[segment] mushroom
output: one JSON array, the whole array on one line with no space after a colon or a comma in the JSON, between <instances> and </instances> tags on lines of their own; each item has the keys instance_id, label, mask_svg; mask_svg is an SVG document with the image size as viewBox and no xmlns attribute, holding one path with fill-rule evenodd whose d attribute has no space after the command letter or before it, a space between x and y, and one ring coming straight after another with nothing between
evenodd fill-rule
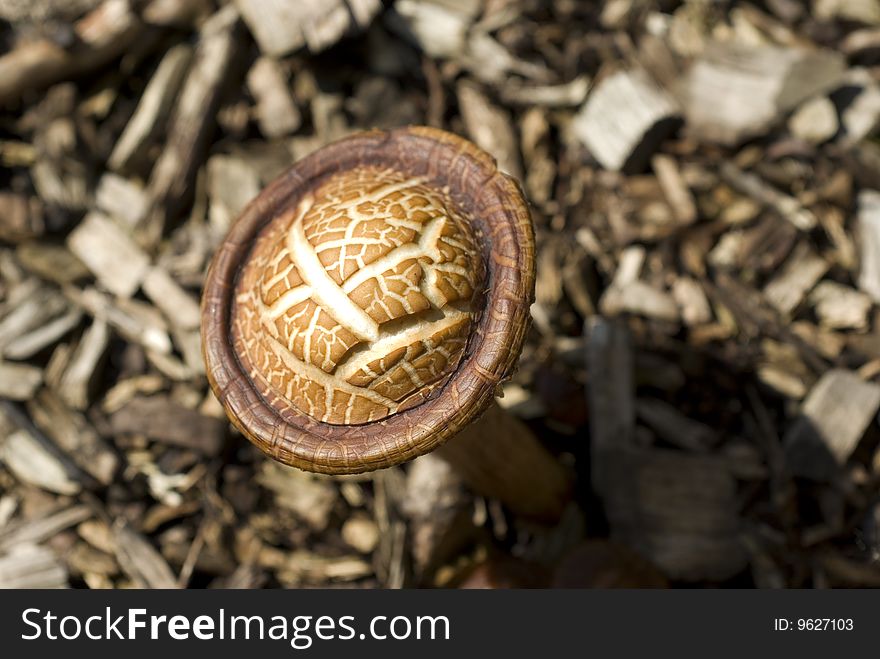
<instances>
[{"instance_id":1,"label":"mushroom","mask_svg":"<svg viewBox=\"0 0 880 659\"><path fill-rule=\"evenodd\" d=\"M202 302L202 341L209 383L234 425L261 450L281 463L324 474L351 474L389 467L432 451L460 433L442 452L475 491L499 498L515 512L548 519L558 515L570 491L568 474L522 423L493 409L495 391L515 366L527 331L535 279L534 237L530 214L517 183L498 171L492 157L462 138L432 127L409 127L387 131L369 131L345 138L305 157L267 187L245 208L216 253L207 275Z\"/></svg>"}]
</instances>

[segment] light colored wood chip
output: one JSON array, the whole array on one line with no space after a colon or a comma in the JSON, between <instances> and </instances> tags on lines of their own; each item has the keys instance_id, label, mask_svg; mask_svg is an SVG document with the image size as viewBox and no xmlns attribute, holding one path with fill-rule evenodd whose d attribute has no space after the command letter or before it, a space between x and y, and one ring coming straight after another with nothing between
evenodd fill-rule
<instances>
[{"instance_id":1,"label":"light colored wood chip","mask_svg":"<svg viewBox=\"0 0 880 659\"><path fill-rule=\"evenodd\" d=\"M28 400L40 386L43 380L43 373L40 368L24 364L19 364L4 362L0 362L0 397L18 401Z\"/></svg>"},{"instance_id":2,"label":"light colored wood chip","mask_svg":"<svg viewBox=\"0 0 880 659\"><path fill-rule=\"evenodd\" d=\"M659 182L665 197L675 216L678 224L685 226L694 223L697 218L697 210L693 196L686 184L679 170L678 165L674 158L661 154L655 154L651 160L653 170Z\"/></svg>"},{"instance_id":3,"label":"light colored wood chip","mask_svg":"<svg viewBox=\"0 0 880 659\"><path fill-rule=\"evenodd\" d=\"M277 138L294 132L300 127L302 120L301 114L291 94L291 86L283 69L275 59L263 56L255 61L247 75L247 86L256 102L255 112L258 125L263 135L271 139Z\"/></svg>"},{"instance_id":4,"label":"light colored wood chip","mask_svg":"<svg viewBox=\"0 0 880 659\"><path fill-rule=\"evenodd\" d=\"M832 138L837 132L839 127L836 107L830 99L824 96L818 96L801 105L789 120L788 127L792 135L811 144L820 144Z\"/></svg>"},{"instance_id":5,"label":"light colored wood chip","mask_svg":"<svg viewBox=\"0 0 880 659\"><path fill-rule=\"evenodd\" d=\"M197 300L180 286L164 269L157 267L150 267L143 281L143 291L165 315L171 325L185 329L193 329L199 326L200 318L199 305Z\"/></svg>"},{"instance_id":6,"label":"light colored wood chip","mask_svg":"<svg viewBox=\"0 0 880 659\"><path fill-rule=\"evenodd\" d=\"M163 557L144 536L124 523L118 521L113 527L113 536L115 543L115 555L125 573L141 588L155 588L174 589L178 588L177 581L171 568Z\"/></svg>"},{"instance_id":7,"label":"light colored wood chip","mask_svg":"<svg viewBox=\"0 0 880 659\"><path fill-rule=\"evenodd\" d=\"M120 226L100 212L90 212L68 237L67 242L69 248L92 272L105 289L121 297L131 297L139 288L149 266L150 260L148 256Z\"/></svg>"},{"instance_id":8,"label":"light colored wood chip","mask_svg":"<svg viewBox=\"0 0 880 659\"><path fill-rule=\"evenodd\" d=\"M103 360L109 344L110 333L107 324L102 320L95 320L83 334L66 367L60 379L58 386L58 391L62 399L73 409L83 410L88 406L91 394L96 383L98 375L98 370Z\"/></svg>"},{"instance_id":9,"label":"light colored wood chip","mask_svg":"<svg viewBox=\"0 0 880 659\"><path fill-rule=\"evenodd\" d=\"M45 448L27 429L20 429L13 432L0 442L0 458L8 469L20 480L45 490L61 494L72 495L81 492L82 485L66 464Z\"/></svg>"},{"instance_id":10,"label":"light colored wood chip","mask_svg":"<svg viewBox=\"0 0 880 659\"><path fill-rule=\"evenodd\" d=\"M95 194L95 205L122 226L132 229L142 220L147 210L147 199L146 194L142 187L130 179L108 172L103 175L99 181Z\"/></svg>"},{"instance_id":11,"label":"light colored wood chip","mask_svg":"<svg viewBox=\"0 0 880 659\"><path fill-rule=\"evenodd\" d=\"M818 284L809 296L809 300L813 305L822 325L827 328L836 329L850 328L857 329L865 329L868 325L868 315L872 305L871 299L865 294L850 287L831 281L826 280Z\"/></svg>"},{"instance_id":12,"label":"light colored wood chip","mask_svg":"<svg viewBox=\"0 0 880 659\"><path fill-rule=\"evenodd\" d=\"M615 73L596 84L579 113L575 116L572 127L574 133L587 147L599 163L607 169L614 170L638 171L644 168L659 143L668 136L675 127L679 111L673 99L664 91L643 71L634 70Z\"/></svg>"},{"instance_id":13,"label":"light colored wood chip","mask_svg":"<svg viewBox=\"0 0 880 659\"><path fill-rule=\"evenodd\" d=\"M880 408L880 386L866 382L850 371L834 369L825 373L811 390L804 403L798 420L790 427L783 440L789 465L794 474L818 480L828 480L834 477L838 468L848 460L864 435L869 424L874 421Z\"/></svg>"},{"instance_id":14,"label":"light colored wood chip","mask_svg":"<svg viewBox=\"0 0 880 659\"><path fill-rule=\"evenodd\" d=\"M860 252L858 282L859 288L870 296L876 302L880 302L880 192L873 190L863 190L858 197L858 208L857 221L858 241Z\"/></svg>"},{"instance_id":15,"label":"light colored wood chip","mask_svg":"<svg viewBox=\"0 0 880 659\"><path fill-rule=\"evenodd\" d=\"M68 576L64 563L48 548L30 544L16 546L7 554L0 554L0 589L55 589L68 587Z\"/></svg>"},{"instance_id":16,"label":"light colored wood chip","mask_svg":"<svg viewBox=\"0 0 880 659\"><path fill-rule=\"evenodd\" d=\"M274 56L283 55L307 45L312 52L317 52L331 46L350 30L365 28L382 7L380 0L299 0L293 3L282 0L235 0L235 4L263 53Z\"/></svg>"},{"instance_id":17,"label":"light colored wood chip","mask_svg":"<svg viewBox=\"0 0 880 659\"><path fill-rule=\"evenodd\" d=\"M809 292L828 270L830 265L826 260L814 252L812 248L806 243L801 243L787 260L781 271L774 276L767 284L764 289L764 295L771 304L783 314L791 314L801 303Z\"/></svg>"},{"instance_id":18,"label":"light colored wood chip","mask_svg":"<svg viewBox=\"0 0 880 659\"><path fill-rule=\"evenodd\" d=\"M838 53L826 50L810 50L769 46L749 47L738 44L712 42L689 70L685 85L685 110L688 130L700 138L732 145L752 136L760 134L785 113L811 97L834 88L842 81L845 68L844 58Z\"/></svg>"}]
</instances>

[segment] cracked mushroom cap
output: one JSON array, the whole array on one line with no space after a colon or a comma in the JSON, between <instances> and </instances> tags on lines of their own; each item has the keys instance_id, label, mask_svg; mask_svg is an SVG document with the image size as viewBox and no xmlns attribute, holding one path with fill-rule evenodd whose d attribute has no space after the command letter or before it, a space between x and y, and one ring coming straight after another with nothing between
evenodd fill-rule
<instances>
[{"instance_id":1,"label":"cracked mushroom cap","mask_svg":"<svg viewBox=\"0 0 880 659\"><path fill-rule=\"evenodd\" d=\"M516 182L498 171L493 159L470 142L436 128L412 127L362 133L336 142L303 159L265 189L240 215L210 265L202 301L202 338L209 382L235 426L273 459L307 470L336 474L355 473L391 466L433 450L479 416L490 403L498 385L514 367L526 332L535 279L534 236L528 209Z\"/></svg>"}]
</instances>

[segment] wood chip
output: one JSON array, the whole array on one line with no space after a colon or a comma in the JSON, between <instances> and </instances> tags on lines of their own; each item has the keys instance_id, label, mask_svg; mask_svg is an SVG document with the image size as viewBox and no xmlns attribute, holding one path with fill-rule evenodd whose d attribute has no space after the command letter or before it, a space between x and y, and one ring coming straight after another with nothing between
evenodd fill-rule
<instances>
[{"instance_id":1,"label":"wood chip","mask_svg":"<svg viewBox=\"0 0 880 659\"><path fill-rule=\"evenodd\" d=\"M810 230L817 225L817 219L811 211L803 207L798 200L778 190L764 181L758 176L752 173L742 171L732 162L726 161L721 165L720 172L722 176L730 185L760 204L774 210L800 230Z\"/></svg>"},{"instance_id":2,"label":"wood chip","mask_svg":"<svg viewBox=\"0 0 880 659\"><path fill-rule=\"evenodd\" d=\"M810 295L810 302L815 306L815 310L823 326L833 329L847 328L862 329L866 328L868 323L868 314L872 304L871 300L867 295L847 286L831 281L826 280L817 285Z\"/></svg>"},{"instance_id":3,"label":"wood chip","mask_svg":"<svg viewBox=\"0 0 880 659\"><path fill-rule=\"evenodd\" d=\"M91 212L70 235L67 240L68 247L92 272L105 289L119 296L130 297L138 290L149 266L149 258L120 226L101 213Z\"/></svg>"},{"instance_id":4,"label":"wood chip","mask_svg":"<svg viewBox=\"0 0 880 659\"><path fill-rule=\"evenodd\" d=\"M181 287L164 269L157 267L151 267L147 272L143 281L143 291L165 315L171 324L182 329L194 329L199 327L200 319L199 305L197 300Z\"/></svg>"},{"instance_id":5,"label":"wood chip","mask_svg":"<svg viewBox=\"0 0 880 659\"><path fill-rule=\"evenodd\" d=\"M686 94L685 112L689 131L700 138L733 145L766 129L782 115L810 97L836 87L842 80L845 64L841 55L835 52L766 46L750 47L716 42L712 44L691 68L685 84Z\"/></svg>"},{"instance_id":6,"label":"wood chip","mask_svg":"<svg viewBox=\"0 0 880 659\"><path fill-rule=\"evenodd\" d=\"M27 400L32 397L43 381L43 373L41 369L33 366L4 362L0 362L0 397L18 401Z\"/></svg>"},{"instance_id":7,"label":"wood chip","mask_svg":"<svg viewBox=\"0 0 880 659\"><path fill-rule=\"evenodd\" d=\"M693 196L685 183L675 160L669 156L661 154L655 154L651 160L652 168L659 182L667 201L676 217L677 223L682 226L690 225L697 220L697 210Z\"/></svg>"},{"instance_id":8,"label":"wood chip","mask_svg":"<svg viewBox=\"0 0 880 659\"><path fill-rule=\"evenodd\" d=\"M810 392L802 407L800 417L785 435L784 440L788 463L794 474L818 480L828 480L834 477L838 468L848 460L880 408L880 386L865 382L849 371L834 369L823 375Z\"/></svg>"},{"instance_id":9,"label":"wood chip","mask_svg":"<svg viewBox=\"0 0 880 659\"><path fill-rule=\"evenodd\" d=\"M113 525L113 535L115 543L115 554L121 567L132 580L141 588L155 588L174 589L178 588L177 581L169 565L158 551L139 533L127 525L120 522Z\"/></svg>"},{"instance_id":10,"label":"wood chip","mask_svg":"<svg viewBox=\"0 0 880 659\"><path fill-rule=\"evenodd\" d=\"M0 551L8 551L17 546L40 543L49 539L68 528L78 524L91 517L93 513L88 506L79 504L59 510L53 510L44 515L28 520L20 520L9 524L0 530Z\"/></svg>"},{"instance_id":11,"label":"wood chip","mask_svg":"<svg viewBox=\"0 0 880 659\"><path fill-rule=\"evenodd\" d=\"M238 17L232 5L227 5L203 24L194 56L176 103L175 112L171 120L165 146L154 167L147 188L150 210L138 229L142 242L148 245L156 244L165 228L169 218L176 215L191 193L190 186L211 128L216 108L230 65L234 61L240 42L236 37Z\"/></svg>"},{"instance_id":12,"label":"wood chip","mask_svg":"<svg viewBox=\"0 0 880 659\"><path fill-rule=\"evenodd\" d=\"M686 325L693 326L710 322L712 318L712 311L705 293L702 287L697 280L687 277L677 277L672 287L672 294L681 311L682 320Z\"/></svg>"},{"instance_id":13,"label":"wood chip","mask_svg":"<svg viewBox=\"0 0 880 659\"><path fill-rule=\"evenodd\" d=\"M133 181L111 173L106 173L101 178L97 185L95 202L96 206L117 222L121 226L131 230L141 222L147 211L147 199L146 194L142 187Z\"/></svg>"},{"instance_id":14,"label":"wood chip","mask_svg":"<svg viewBox=\"0 0 880 659\"><path fill-rule=\"evenodd\" d=\"M322 531L327 527L329 516L338 499L338 492L331 480L319 478L301 471L275 463L265 462L257 478L257 482L274 493L276 504L292 511L315 531Z\"/></svg>"},{"instance_id":15,"label":"wood chip","mask_svg":"<svg viewBox=\"0 0 880 659\"><path fill-rule=\"evenodd\" d=\"M636 410L638 418L649 426L663 439L669 443L689 451L705 451L718 441L718 436L712 428L703 423L688 418L679 412L675 407L657 399L641 398L636 401Z\"/></svg>"},{"instance_id":16,"label":"wood chip","mask_svg":"<svg viewBox=\"0 0 880 659\"><path fill-rule=\"evenodd\" d=\"M218 154L210 157L207 162L207 182L210 199L209 218L217 235L224 235L243 207L258 194L261 188L260 176L254 165L243 158L233 155Z\"/></svg>"},{"instance_id":17,"label":"wood chip","mask_svg":"<svg viewBox=\"0 0 880 659\"><path fill-rule=\"evenodd\" d=\"M859 288L870 296L876 302L880 303L880 192L872 190L864 190L859 193L858 200L857 228L859 237L860 263L858 278Z\"/></svg>"},{"instance_id":18,"label":"wood chip","mask_svg":"<svg viewBox=\"0 0 880 659\"><path fill-rule=\"evenodd\" d=\"M646 73L635 70L618 72L596 84L580 112L575 116L572 128L575 134L586 146L603 167L609 170L634 172L642 170L661 141L675 129L678 110L673 100L652 81Z\"/></svg>"},{"instance_id":19,"label":"wood chip","mask_svg":"<svg viewBox=\"0 0 880 659\"><path fill-rule=\"evenodd\" d=\"M102 320L95 320L83 334L72 355L58 383L58 391L62 399L73 409L82 410L87 407L98 380L97 373L108 347L110 335L107 324Z\"/></svg>"},{"instance_id":20,"label":"wood chip","mask_svg":"<svg viewBox=\"0 0 880 659\"><path fill-rule=\"evenodd\" d=\"M81 491L82 485L65 463L60 460L42 444L27 429L19 429L8 435L0 444L0 458L8 469L21 481L58 494L74 495Z\"/></svg>"},{"instance_id":21,"label":"wood chip","mask_svg":"<svg viewBox=\"0 0 880 659\"><path fill-rule=\"evenodd\" d=\"M351 29L364 29L382 7L380 0L301 0L295 4L282 0L234 0L236 5L263 53L274 56L283 55L304 46L315 53L332 45Z\"/></svg>"},{"instance_id":22,"label":"wood chip","mask_svg":"<svg viewBox=\"0 0 880 659\"><path fill-rule=\"evenodd\" d=\"M837 132L839 127L838 122L837 111L832 101L826 97L821 96L812 99L805 103L793 114L788 123L789 129L793 136L811 144L820 144L832 138Z\"/></svg>"},{"instance_id":23,"label":"wood chip","mask_svg":"<svg viewBox=\"0 0 880 659\"><path fill-rule=\"evenodd\" d=\"M135 111L115 145L108 161L108 165L113 171L123 172L128 170L141 159L145 158L147 148L157 135L169 115L192 57L192 48L185 44L179 44L169 49L163 57L140 99Z\"/></svg>"},{"instance_id":24,"label":"wood chip","mask_svg":"<svg viewBox=\"0 0 880 659\"><path fill-rule=\"evenodd\" d=\"M82 470L104 486L109 485L115 476L119 461L116 453L91 425L84 416L68 408L59 397L48 390L43 390L28 405L28 410L36 426Z\"/></svg>"},{"instance_id":25,"label":"wood chip","mask_svg":"<svg viewBox=\"0 0 880 659\"><path fill-rule=\"evenodd\" d=\"M28 544L15 546L10 553L0 555L0 589L55 589L68 587L68 574L63 562L49 548Z\"/></svg>"},{"instance_id":26,"label":"wood chip","mask_svg":"<svg viewBox=\"0 0 880 659\"><path fill-rule=\"evenodd\" d=\"M170 353L172 345L167 330L167 326L154 309L145 307L141 302L115 300L93 288L86 288L81 290L69 288L65 290L66 295L96 318L105 321L127 339L141 345L148 350L160 354Z\"/></svg>"},{"instance_id":27,"label":"wood chip","mask_svg":"<svg viewBox=\"0 0 880 659\"><path fill-rule=\"evenodd\" d=\"M791 314L801 303L807 294L828 270L830 265L827 261L817 254L806 244L801 244L795 250L786 263L782 270L768 282L764 289L764 294L770 303L783 314Z\"/></svg>"},{"instance_id":28,"label":"wood chip","mask_svg":"<svg viewBox=\"0 0 880 659\"><path fill-rule=\"evenodd\" d=\"M256 102L255 112L258 125L262 134L271 139L277 138L294 132L300 127L302 120L301 114L292 96L287 76L277 60L267 57L260 57L253 64L247 75L247 86Z\"/></svg>"}]
</instances>

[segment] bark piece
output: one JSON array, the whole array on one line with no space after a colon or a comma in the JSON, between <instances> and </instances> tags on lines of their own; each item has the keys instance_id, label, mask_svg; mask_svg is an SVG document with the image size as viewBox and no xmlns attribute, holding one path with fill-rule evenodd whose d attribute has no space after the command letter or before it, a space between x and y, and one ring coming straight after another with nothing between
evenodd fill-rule
<instances>
[{"instance_id":1,"label":"bark piece","mask_svg":"<svg viewBox=\"0 0 880 659\"><path fill-rule=\"evenodd\" d=\"M149 266L149 258L122 228L103 214L95 212L89 213L68 238L67 243L72 252L91 270L99 282L109 291L121 297L131 297L139 288Z\"/></svg>"},{"instance_id":2,"label":"bark piece","mask_svg":"<svg viewBox=\"0 0 880 659\"><path fill-rule=\"evenodd\" d=\"M365 29L382 7L380 0L303 0L293 3L282 0L235 0L236 5L263 53L274 56L283 55L306 45L314 53L331 46L350 30Z\"/></svg>"},{"instance_id":3,"label":"bark piece","mask_svg":"<svg viewBox=\"0 0 880 659\"><path fill-rule=\"evenodd\" d=\"M258 125L263 135L271 139L277 138L294 132L300 127L302 120L301 114L293 98L285 72L276 60L265 56L255 61L247 75L248 88L256 102L255 112Z\"/></svg>"},{"instance_id":4,"label":"bark piece","mask_svg":"<svg viewBox=\"0 0 880 659\"><path fill-rule=\"evenodd\" d=\"M791 426L784 438L786 455L793 474L817 480L830 480L850 457L880 408L880 386L865 382L849 370L834 369L825 373L812 389L804 403L797 421Z\"/></svg>"},{"instance_id":5,"label":"bark piece","mask_svg":"<svg viewBox=\"0 0 880 659\"><path fill-rule=\"evenodd\" d=\"M603 167L611 170L633 172L642 170L661 141L675 129L679 112L672 98L661 89L642 70L618 72L601 81L594 87L582 109L576 116L572 126L574 133L586 146Z\"/></svg>"},{"instance_id":6,"label":"bark piece","mask_svg":"<svg viewBox=\"0 0 880 659\"><path fill-rule=\"evenodd\" d=\"M764 132L785 113L810 97L832 89L842 81L846 62L839 53L823 50L809 50L769 46L751 47L715 42L710 45L689 71L685 84L685 112L688 130L700 138L731 145Z\"/></svg>"},{"instance_id":7,"label":"bark piece","mask_svg":"<svg viewBox=\"0 0 880 659\"><path fill-rule=\"evenodd\" d=\"M204 416L194 410L186 408L164 396L152 396L133 399L111 417L110 422L115 433L141 434L160 442L192 449L210 456L217 455L223 446L227 424L218 419Z\"/></svg>"}]
</instances>

